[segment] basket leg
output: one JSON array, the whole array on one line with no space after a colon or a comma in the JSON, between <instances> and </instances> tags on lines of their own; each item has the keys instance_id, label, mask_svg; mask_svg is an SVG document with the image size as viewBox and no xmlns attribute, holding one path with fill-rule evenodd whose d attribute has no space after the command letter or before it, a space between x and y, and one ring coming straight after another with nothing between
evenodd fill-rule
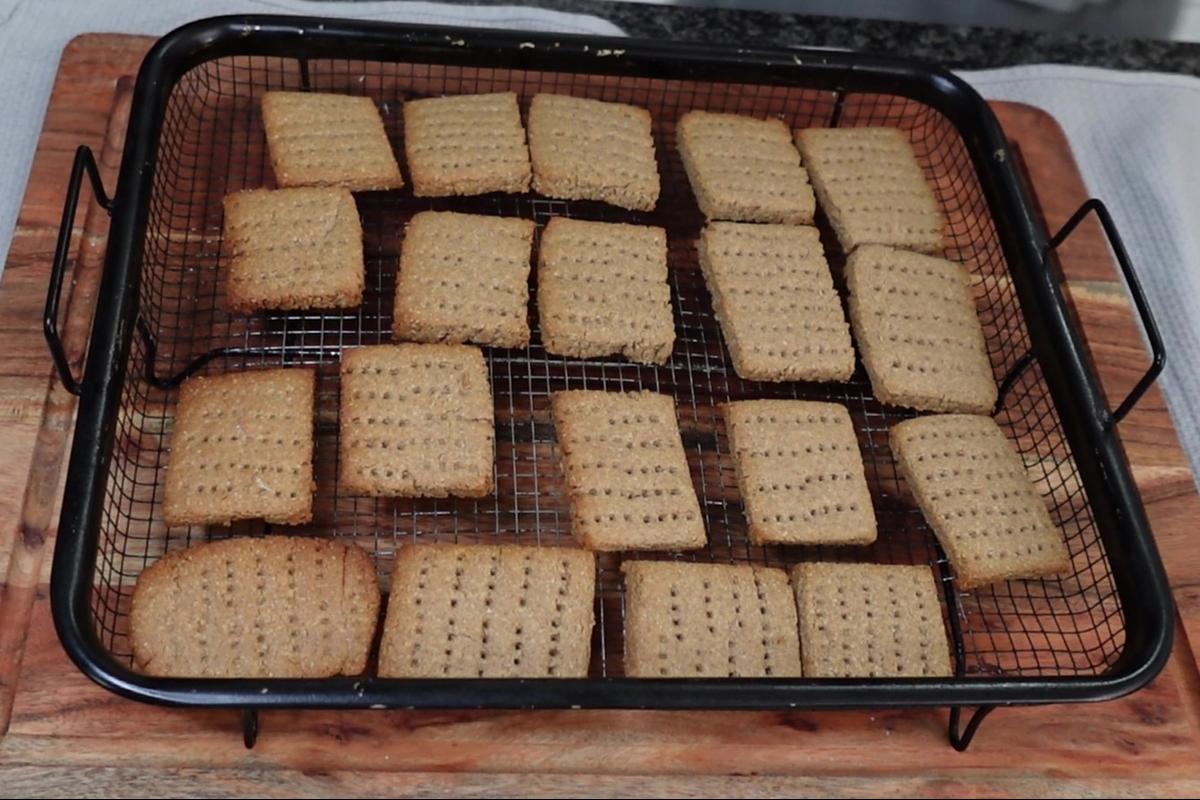
<instances>
[{"instance_id":1,"label":"basket leg","mask_svg":"<svg viewBox=\"0 0 1200 800\"><path fill-rule=\"evenodd\" d=\"M960 716L963 708L956 706L951 708L949 722L948 735L951 744L956 751L963 752L968 749L981 723L997 707L989 705L978 707L973 714L965 727L960 730Z\"/></svg>"},{"instance_id":2,"label":"basket leg","mask_svg":"<svg viewBox=\"0 0 1200 800\"><path fill-rule=\"evenodd\" d=\"M252 749L255 745L259 731L259 726L258 711L255 709L247 709L243 711L242 721L243 725L243 738L244 744L247 749Z\"/></svg>"}]
</instances>

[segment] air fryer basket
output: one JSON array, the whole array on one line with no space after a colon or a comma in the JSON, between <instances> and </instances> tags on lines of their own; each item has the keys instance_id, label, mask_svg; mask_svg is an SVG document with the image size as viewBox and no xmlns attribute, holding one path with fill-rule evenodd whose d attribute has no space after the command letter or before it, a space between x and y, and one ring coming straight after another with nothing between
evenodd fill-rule
<instances>
[{"instance_id":1,"label":"air fryer basket","mask_svg":"<svg viewBox=\"0 0 1200 800\"><path fill-rule=\"evenodd\" d=\"M165 37L148 56L140 74L115 206L104 283L86 372L54 572L55 618L67 649L89 675L121 693L151 701L242 706L481 706L754 707L1028 703L1109 698L1141 686L1160 669L1170 646L1171 602L1136 491L1080 339L1070 325L1042 229L1032 214L992 112L965 84L935 68L859 56L799 51L740 51L653 43L266 17L217 19L194 24ZM302 364L318 368L315 520L300 533L343 538L373 553L385 588L397 548L419 541L568 545L572 540L549 406L550 393L561 389L652 390L673 395L710 542L702 552L638 556L782 566L819 558L933 565L941 577L946 625L955 651L956 677L946 680L630 680L623 676L621 555L600 555L592 663L588 680L397 681L371 678L285 681L151 679L130 671L129 601L138 573L164 553L214 538L290 531L244 522L229 529L164 526L161 505L178 384L187 375ZM702 225L675 147L674 123L691 108L781 118L792 127L889 125L906 130L948 221L945 256L968 267L996 379L1003 387L994 417L1018 449L1068 543L1074 569L1056 580L1010 582L968 591L959 587L920 512L903 490L887 442L889 427L913 414L876 402L861 367L846 385L742 381L733 371L697 263L694 242ZM542 226L555 215L666 227L677 342L664 367L550 356L541 347L532 280L532 345L522 350L486 349L496 409L496 493L482 500L353 498L338 486L338 361L345 348L389 342L399 246L407 219L424 208L527 217ZM356 195L364 229L367 285L364 305L352 311L230 315L223 307L222 197L240 189L274 185L259 110L261 94L277 88L361 94L375 99L397 151L402 153L401 103L414 97L515 90L524 109L534 93L554 92L641 105L651 112L663 190L655 213L627 212L598 203L554 200L532 195L418 199L408 190ZM745 397L834 400L848 406L858 434L879 523L879 540L870 548L760 547L749 542L719 405ZM822 219L822 235L839 288L844 257Z\"/></svg>"}]
</instances>

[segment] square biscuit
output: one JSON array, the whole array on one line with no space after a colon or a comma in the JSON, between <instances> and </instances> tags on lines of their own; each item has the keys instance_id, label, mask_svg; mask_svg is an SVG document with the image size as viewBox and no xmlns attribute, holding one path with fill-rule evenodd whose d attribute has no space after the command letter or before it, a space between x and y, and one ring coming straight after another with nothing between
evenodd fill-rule
<instances>
[{"instance_id":1,"label":"square biscuit","mask_svg":"<svg viewBox=\"0 0 1200 800\"><path fill-rule=\"evenodd\" d=\"M749 523L750 538L754 543L862 545L876 541L877 526L857 437L847 409L842 404L791 400L750 400L730 403L723 408L739 487Z\"/></svg>"},{"instance_id":2,"label":"square biscuit","mask_svg":"<svg viewBox=\"0 0 1200 800\"><path fill-rule=\"evenodd\" d=\"M340 441L340 479L343 492L354 495L402 497L483 497L493 491L494 413L487 366L479 348L460 345L432 344L402 344L365 347L344 351L341 364Z\"/></svg>"},{"instance_id":3,"label":"square biscuit","mask_svg":"<svg viewBox=\"0 0 1200 800\"><path fill-rule=\"evenodd\" d=\"M529 342L528 306L530 262L534 223L524 219L429 211L418 213L409 221L402 246L395 298L393 331L397 339L423 342L472 343L509 348L525 347Z\"/></svg>"},{"instance_id":4,"label":"square biscuit","mask_svg":"<svg viewBox=\"0 0 1200 800\"><path fill-rule=\"evenodd\" d=\"M1049 577L1068 571L1071 565L1068 550L1043 501L1031 483L1022 460L993 419L982 415L936 415L904 421L892 427L889 441L900 472L950 560L959 585L970 588L1012 579Z\"/></svg>"},{"instance_id":5,"label":"square biscuit","mask_svg":"<svg viewBox=\"0 0 1200 800\"><path fill-rule=\"evenodd\" d=\"M398 553L380 648L379 675L386 678L587 678L594 618L595 556L575 548L437 544L404 546Z\"/></svg>"},{"instance_id":6,"label":"square biscuit","mask_svg":"<svg viewBox=\"0 0 1200 800\"><path fill-rule=\"evenodd\" d=\"M273 524L294 525L311 521L314 486L313 476L315 371L305 368L288 368L192 377L183 384L174 418L163 511L167 526L194 524L227 525L236 520L261 519Z\"/></svg>"},{"instance_id":7,"label":"square biscuit","mask_svg":"<svg viewBox=\"0 0 1200 800\"><path fill-rule=\"evenodd\" d=\"M538 305L542 343L549 354L583 358L620 354L632 361L653 364L665 364L674 346L675 331L668 278L666 233L662 228L618 223L591 222L557 217L549 221L541 237L538 265Z\"/></svg>"},{"instance_id":8,"label":"square biscuit","mask_svg":"<svg viewBox=\"0 0 1200 800\"><path fill-rule=\"evenodd\" d=\"M404 103L405 149L415 197L428 197L456 195L479 195L493 192L520 193L528 191L531 179L530 159L515 92L425 98Z\"/></svg>"},{"instance_id":9,"label":"square biscuit","mask_svg":"<svg viewBox=\"0 0 1200 800\"><path fill-rule=\"evenodd\" d=\"M360 674L365 671L377 623L381 595L372 558L357 546L321 539L290 537L236 538L198 545L166 555L141 573L134 588L130 616L130 632L135 670L152 676L244 678L312 678Z\"/></svg>"},{"instance_id":10,"label":"square biscuit","mask_svg":"<svg viewBox=\"0 0 1200 800\"><path fill-rule=\"evenodd\" d=\"M676 128L677 147L699 208L708 220L812 224L817 203L788 126L782 120L689 110L679 121Z\"/></svg>"},{"instance_id":11,"label":"square biscuit","mask_svg":"<svg viewBox=\"0 0 1200 800\"><path fill-rule=\"evenodd\" d=\"M817 229L810 226L713 222L705 227L698 242L699 262L736 372L742 379L768 381L849 381L855 367L855 357L848 325L827 264Z\"/></svg>"},{"instance_id":12,"label":"square biscuit","mask_svg":"<svg viewBox=\"0 0 1200 800\"><path fill-rule=\"evenodd\" d=\"M673 398L652 392L616 393L577 390L554 393L551 397L553 417L561 453L574 536L581 545L597 551L650 550L683 550L705 547L706 535L677 421Z\"/></svg>"},{"instance_id":13,"label":"square biscuit","mask_svg":"<svg viewBox=\"0 0 1200 800\"><path fill-rule=\"evenodd\" d=\"M362 304L365 281L362 230L356 204L348 189L330 187L243 191L225 197L225 238L229 260L226 284L226 305L233 313L248 314L258 310L288 310L352 308Z\"/></svg>"},{"instance_id":14,"label":"square biscuit","mask_svg":"<svg viewBox=\"0 0 1200 800\"><path fill-rule=\"evenodd\" d=\"M646 109L634 106L554 94L537 94L531 102L528 121L534 192L553 198L595 200L632 210L652 211L661 191L655 155L650 114Z\"/></svg>"},{"instance_id":15,"label":"square biscuit","mask_svg":"<svg viewBox=\"0 0 1200 800\"><path fill-rule=\"evenodd\" d=\"M694 677L801 677L802 671L795 605L785 570L752 565L734 565L653 561L627 561L622 565L625 581L625 676L643 678Z\"/></svg>"},{"instance_id":16,"label":"square biscuit","mask_svg":"<svg viewBox=\"0 0 1200 800\"><path fill-rule=\"evenodd\" d=\"M262 97L262 114L268 147L276 182L282 187L311 186L338 186L357 191L403 188L404 182L378 109L372 99L365 97L321 93L272 91Z\"/></svg>"},{"instance_id":17,"label":"square biscuit","mask_svg":"<svg viewBox=\"0 0 1200 800\"><path fill-rule=\"evenodd\" d=\"M897 128L839 128L835 129L806 129L798 132L797 141L818 199L845 252L850 253L863 244L880 244L924 252L934 252L942 249L944 220L937 201L925 178L907 136Z\"/></svg>"},{"instance_id":18,"label":"square biscuit","mask_svg":"<svg viewBox=\"0 0 1200 800\"><path fill-rule=\"evenodd\" d=\"M875 395L883 403L928 411L990 414L998 392L965 269L961 265L938 258L876 245L864 245L849 257L845 271L849 295L849 309L855 337Z\"/></svg>"},{"instance_id":19,"label":"square biscuit","mask_svg":"<svg viewBox=\"0 0 1200 800\"><path fill-rule=\"evenodd\" d=\"M943 620L937 584L930 566L847 563L800 563L791 570L798 612L804 675L810 678L872 678L949 677L952 673L949 645Z\"/></svg>"}]
</instances>

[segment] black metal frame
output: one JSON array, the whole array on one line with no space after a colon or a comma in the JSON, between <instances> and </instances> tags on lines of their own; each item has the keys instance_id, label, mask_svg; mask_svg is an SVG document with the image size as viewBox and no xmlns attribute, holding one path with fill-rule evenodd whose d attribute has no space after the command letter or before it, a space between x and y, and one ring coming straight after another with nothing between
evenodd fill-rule
<instances>
[{"instance_id":1,"label":"black metal frame","mask_svg":"<svg viewBox=\"0 0 1200 800\"><path fill-rule=\"evenodd\" d=\"M740 709L925 706L953 706L952 741L963 749L991 705L1107 700L1139 689L1164 666L1172 643L1172 601L1138 493L1113 427L1161 370L1162 346L1127 258L1101 205L1084 207L1100 213L1151 339L1156 360L1147 376L1113 414L1109 410L1079 335L1073 328L1049 255L1078 220L1049 241L1020 183L1004 137L990 109L968 85L945 70L895 60L821 51L737 49L674 43L402 26L327 19L228 17L192 23L161 39L148 55L139 74L115 199L103 278L86 367L53 568L52 601L55 624L66 651L85 674L108 689L137 700L178 705L237 707L593 708ZM859 680L640 680L620 678L573 680L385 680L371 677L313 680L150 679L115 661L96 638L89 607L105 483L128 353L138 320L139 248L147 224L148 202L165 102L183 72L207 60L241 53L303 59L331 57L390 61L417 55L439 63L621 75L755 81L846 91L900 94L931 106L951 120L968 148L1011 271L1036 358L1042 368L1108 553L1125 617L1126 641L1121 659L1106 673L1090 676ZM70 373L52 327L67 247L61 236L47 313L47 332L63 381L70 387ZM63 219L67 233L86 161L74 171ZM960 707L983 707L960 736L957 730ZM184 375L157 378L150 358L151 383L174 386Z\"/></svg>"}]
</instances>

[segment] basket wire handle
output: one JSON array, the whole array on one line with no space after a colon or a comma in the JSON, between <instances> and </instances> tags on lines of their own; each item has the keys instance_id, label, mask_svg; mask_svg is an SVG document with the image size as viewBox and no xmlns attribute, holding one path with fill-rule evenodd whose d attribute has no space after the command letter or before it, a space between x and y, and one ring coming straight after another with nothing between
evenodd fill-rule
<instances>
[{"instance_id":1,"label":"basket wire handle","mask_svg":"<svg viewBox=\"0 0 1200 800\"><path fill-rule=\"evenodd\" d=\"M1142 377L1115 410L1110 413L1105 423L1105 429L1111 431L1139 401L1161 373L1165 362L1165 352L1161 335L1140 282L1132 266L1127 252L1109 211L1102 201L1096 198L1089 198L1049 241L1043 254L1044 267L1049 255L1067 239L1088 214L1094 212L1099 220L1125 280L1151 348L1152 363Z\"/></svg>"},{"instance_id":2,"label":"basket wire handle","mask_svg":"<svg viewBox=\"0 0 1200 800\"><path fill-rule=\"evenodd\" d=\"M88 177L96 202L110 214L114 203L105 190L94 155L89 147L82 145L77 148L70 176L55 250L43 320L43 331L61 382L70 393L77 396L81 394L80 382L73 374L58 328L58 317L61 291L68 263L73 227L84 175Z\"/></svg>"}]
</instances>

